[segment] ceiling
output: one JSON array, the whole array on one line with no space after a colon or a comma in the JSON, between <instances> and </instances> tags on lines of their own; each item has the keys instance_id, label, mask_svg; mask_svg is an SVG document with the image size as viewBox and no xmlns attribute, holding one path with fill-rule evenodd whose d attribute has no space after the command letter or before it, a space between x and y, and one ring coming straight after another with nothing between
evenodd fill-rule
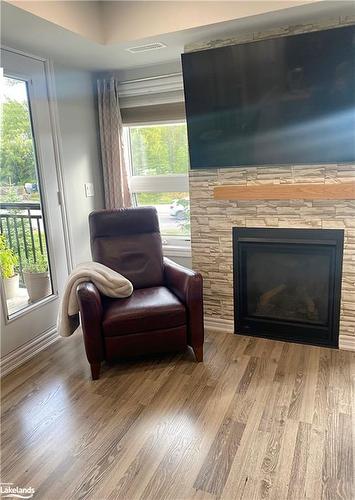
<instances>
[{"instance_id":1,"label":"ceiling","mask_svg":"<svg viewBox=\"0 0 355 500\"><path fill-rule=\"evenodd\" d=\"M197 2L101 2L112 10L105 11L100 8L100 2L64 2L66 4L73 4L71 8L80 9L80 4L92 4L78 22L78 11L75 17L73 12L58 10L57 15L47 7L47 19L52 15L52 20L45 19L28 11L18 5L26 2L16 2L16 6L7 2L1 3L1 37L3 45L22 50L46 57L67 65L92 71L104 71L119 70L132 73L137 68L146 67L149 74L156 65L165 65L169 63L172 69L179 66L180 55L187 44L263 29L267 30L287 24L309 23L345 15L355 15L355 1L332 1L312 2L304 5L305 2L255 2L254 10L246 9L246 5L254 2L201 2L199 4L234 4L233 9L226 6L221 15L214 9L198 17L195 11L191 11L195 15L188 16L186 11L178 8L175 20L171 10L169 19L162 15L154 22L148 23L149 29L137 17L138 11L125 14L121 20L126 26L125 30L115 29L114 19L118 16L118 9L122 3L145 4L144 9L151 5L153 15L157 4L161 4L160 13L164 13L165 4L183 4L184 9L188 6ZM162 42L167 48L133 54L128 52L126 48L151 42ZM231 16L240 17L219 22L210 22L216 19L220 19L222 14L226 17ZM138 37L143 34L147 34L150 30L154 34ZM195 26L201 22L206 22L204 26ZM100 19L99 25L94 23L96 18ZM129 20L133 27L129 31ZM262 3L265 12L260 11ZM35 5L41 2L28 2ZM280 10L280 6L289 6ZM42 2L47 5L52 2ZM124 40L119 40L119 34Z\"/></svg>"},{"instance_id":2,"label":"ceiling","mask_svg":"<svg viewBox=\"0 0 355 500\"><path fill-rule=\"evenodd\" d=\"M314 3L319 0L235 0L231 1L179 0L160 1L152 0L118 0L114 1L108 0L101 1L95 0L39 0L6 0L11 4L26 11L95 42L106 44L121 43L197 27L279 10L304 4Z\"/></svg>"}]
</instances>

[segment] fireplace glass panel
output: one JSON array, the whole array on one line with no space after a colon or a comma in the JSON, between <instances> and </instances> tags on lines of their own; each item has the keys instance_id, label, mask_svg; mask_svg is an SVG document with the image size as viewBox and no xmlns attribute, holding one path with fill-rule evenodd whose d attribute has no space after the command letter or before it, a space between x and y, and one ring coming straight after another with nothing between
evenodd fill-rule
<instances>
[{"instance_id":1,"label":"fireplace glass panel","mask_svg":"<svg viewBox=\"0 0 355 500\"><path fill-rule=\"evenodd\" d=\"M343 254L344 231L336 229L280 228L233 228L233 260L235 333L319 345L338 347L340 310L342 262Z\"/></svg>"},{"instance_id":2,"label":"fireplace glass panel","mask_svg":"<svg viewBox=\"0 0 355 500\"><path fill-rule=\"evenodd\" d=\"M246 300L247 315L251 317L270 318L278 320L308 323L327 326L329 319L329 306L330 274L332 254L324 248L317 251L309 252L301 246L297 249L297 245L289 248L285 245L258 245L257 248L248 245L248 251L244 252L246 276Z\"/></svg>"}]
</instances>

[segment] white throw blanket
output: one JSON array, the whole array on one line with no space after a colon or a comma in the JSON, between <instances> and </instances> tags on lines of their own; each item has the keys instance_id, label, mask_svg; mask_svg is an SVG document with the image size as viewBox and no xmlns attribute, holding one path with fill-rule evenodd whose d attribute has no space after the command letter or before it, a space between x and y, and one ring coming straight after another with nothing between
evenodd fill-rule
<instances>
[{"instance_id":1,"label":"white throw blanket","mask_svg":"<svg viewBox=\"0 0 355 500\"><path fill-rule=\"evenodd\" d=\"M76 290L78 285L83 282L92 282L103 295L115 298L123 298L128 297L132 294L133 288L132 283L122 275L107 267L97 262L85 262L77 266L69 275L66 283L62 300L59 309L57 326L59 335L66 337L72 335L79 325L79 307L76 295Z\"/></svg>"}]
</instances>

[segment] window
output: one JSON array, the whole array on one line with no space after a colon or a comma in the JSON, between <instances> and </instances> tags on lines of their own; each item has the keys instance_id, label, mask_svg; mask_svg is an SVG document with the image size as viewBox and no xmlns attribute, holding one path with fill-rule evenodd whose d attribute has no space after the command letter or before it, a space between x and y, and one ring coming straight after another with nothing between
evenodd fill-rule
<instances>
[{"instance_id":1,"label":"window","mask_svg":"<svg viewBox=\"0 0 355 500\"><path fill-rule=\"evenodd\" d=\"M46 227L42 210L41 195L37 164L28 90L26 81L11 77L5 76L2 81L2 131L0 145L1 158L0 167L0 189L1 193L0 216L0 253L2 268L3 286L6 299L8 318L29 306L28 305L52 295L52 288L47 243Z\"/></svg>"},{"instance_id":2,"label":"window","mask_svg":"<svg viewBox=\"0 0 355 500\"><path fill-rule=\"evenodd\" d=\"M166 245L186 246L183 241L190 241L190 211L188 185L188 171L189 165L186 122L179 123L159 124L127 127L126 132L131 176L130 184L135 203L139 206L155 206L158 212L162 236Z\"/></svg>"}]
</instances>

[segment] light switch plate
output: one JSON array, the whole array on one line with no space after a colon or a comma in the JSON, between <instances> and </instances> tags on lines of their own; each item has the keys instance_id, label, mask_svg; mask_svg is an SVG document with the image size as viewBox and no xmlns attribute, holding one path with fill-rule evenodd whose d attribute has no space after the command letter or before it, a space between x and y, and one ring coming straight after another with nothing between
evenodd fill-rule
<instances>
[{"instance_id":1,"label":"light switch plate","mask_svg":"<svg viewBox=\"0 0 355 500\"><path fill-rule=\"evenodd\" d=\"M85 183L84 185L85 189L85 193L86 197L90 197L94 196L94 187L93 183Z\"/></svg>"}]
</instances>

